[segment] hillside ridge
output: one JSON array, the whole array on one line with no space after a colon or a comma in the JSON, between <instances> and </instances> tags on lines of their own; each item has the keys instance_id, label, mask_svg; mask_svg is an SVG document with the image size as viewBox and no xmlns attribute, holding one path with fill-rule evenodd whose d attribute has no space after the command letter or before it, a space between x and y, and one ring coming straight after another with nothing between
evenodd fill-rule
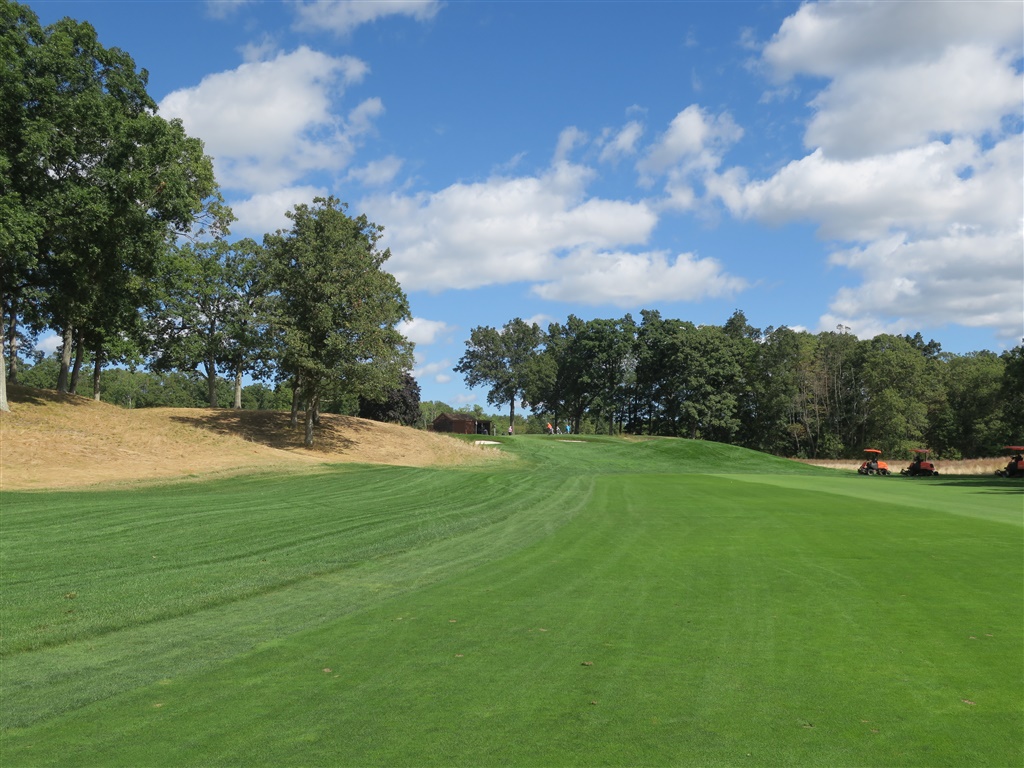
<instances>
[{"instance_id":1,"label":"hillside ridge","mask_svg":"<svg viewBox=\"0 0 1024 768\"><path fill-rule=\"evenodd\" d=\"M500 452L478 448L446 436L348 416L323 414L312 449L303 447L303 430L290 427L288 412L197 408L127 409L74 395L10 385L7 392L12 412L0 414L0 490L50 489L174 479L251 471L311 471L327 463L361 463L419 466L473 464L503 459Z\"/></svg>"}]
</instances>

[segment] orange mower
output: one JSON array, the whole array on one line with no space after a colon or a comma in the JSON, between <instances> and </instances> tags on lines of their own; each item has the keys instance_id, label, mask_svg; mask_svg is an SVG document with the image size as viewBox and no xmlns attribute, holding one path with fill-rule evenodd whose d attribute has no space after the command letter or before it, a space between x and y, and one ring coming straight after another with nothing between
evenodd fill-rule
<instances>
[{"instance_id":1,"label":"orange mower","mask_svg":"<svg viewBox=\"0 0 1024 768\"><path fill-rule=\"evenodd\" d=\"M933 463L928 459L930 451L929 449L912 449L915 456L914 461L906 468L901 470L901 474L905 476L915 477L924 476L938 476L939 472L935 468Z\"/></svg>"},{"instance_id":2,"label":"orange mower","mask_svg":"<svg viewBox=\"0 0 1024 768\"><path fill-rule=\"evenodd\" d=\"M874 475L887 476L891 474L887 462L881 460L880 457L882 452L877 449L869 448L864 451L868 456L857 471L863 475Z\"/></svg>"},{"instance_id":3,"label":"orange mower","mask_svg":"<svg viewBox=\"0 0 1024 768\"><path fill-rule=\"evenodd\" d=\"M1017 477L1024 477L1024 456L1021 455L1024 453L1024 446L1005 446L1004 450L1010 451L1014 453L1007 465L1004 469L998 470L994 473L999 476L1012 478Z\"/></svg>"}]
</instances>

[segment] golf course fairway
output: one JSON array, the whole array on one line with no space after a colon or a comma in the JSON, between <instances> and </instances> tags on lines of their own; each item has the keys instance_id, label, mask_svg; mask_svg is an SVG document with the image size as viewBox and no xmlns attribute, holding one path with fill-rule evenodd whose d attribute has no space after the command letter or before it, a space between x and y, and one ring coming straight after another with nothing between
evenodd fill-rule
<instances>
[{"instance_id":1,"label":"golf course fairway","mask_svg":"<svg viewBox=\"0 0 1024 768\"><path fill-rule=\"evenodd\" d=\"M1 546L0 765L25 766L1020 766L1024 760L1024 485L1000 478L877 478L814 468L733 447L687 440L527 437L495 438L516 460L475 468L329 467L312 474L255 475L108 490L3 493Z\"/></svg>"}]
</instances>

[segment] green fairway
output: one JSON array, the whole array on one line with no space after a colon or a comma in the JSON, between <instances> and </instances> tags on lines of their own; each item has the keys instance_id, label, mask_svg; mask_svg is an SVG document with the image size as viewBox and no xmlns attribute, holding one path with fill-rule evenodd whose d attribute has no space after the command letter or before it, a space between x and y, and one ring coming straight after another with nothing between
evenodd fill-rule
<instances>
[{"instance_id":1,"label":"green fairway","mask_svg":"<svg viewBox=\"0 0 1024 768\"><path fill-rule=\"evenodd\" d=\"M721 445L689 441L588 438L576 443L540 436L501 440L519 460L484 469L338 468L307 476L258 476L108 492L4 493L2 508L2 673L0 765L14 766L538 765L1010 766L1024 762L1024 489L1020 483L989 478L874 478L813 468Z\"/></svg>"}]
</instances>

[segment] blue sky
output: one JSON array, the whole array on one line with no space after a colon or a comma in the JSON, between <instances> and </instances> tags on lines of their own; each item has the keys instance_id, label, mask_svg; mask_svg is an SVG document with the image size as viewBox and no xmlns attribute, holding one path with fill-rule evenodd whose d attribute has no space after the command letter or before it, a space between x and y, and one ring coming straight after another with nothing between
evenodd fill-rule
<instances>
[{"instance_id":1,"label":"blue sky","mask_svg":"<svg viewBox=\"0 0 1024 768\"><path fill-rule=\"evenodd\" d=\"M516 316L545 325L568 317L616 317L646 309L699 323L722 324L737 307L758 327L785 325L817 332L844 325L860 336L920 332L954 353L1013 347L1024 334L1024 145L1022 141L1024 8L1021 2L413 2L254 2L93 2L28 2L45 24L67 15L94 24L103 45L125 48L150 75L150 91L165 118L178 117L214 158L221 187L238 218L231 235L259 237L286 225L285 210L331 193L384 227L392 270L410 298L414 320L403 329L417 345L416 375L425 399L484 404L484 391L469 391L453 370L473 326L499 326Z\"/></svg>"}]
</instances>

